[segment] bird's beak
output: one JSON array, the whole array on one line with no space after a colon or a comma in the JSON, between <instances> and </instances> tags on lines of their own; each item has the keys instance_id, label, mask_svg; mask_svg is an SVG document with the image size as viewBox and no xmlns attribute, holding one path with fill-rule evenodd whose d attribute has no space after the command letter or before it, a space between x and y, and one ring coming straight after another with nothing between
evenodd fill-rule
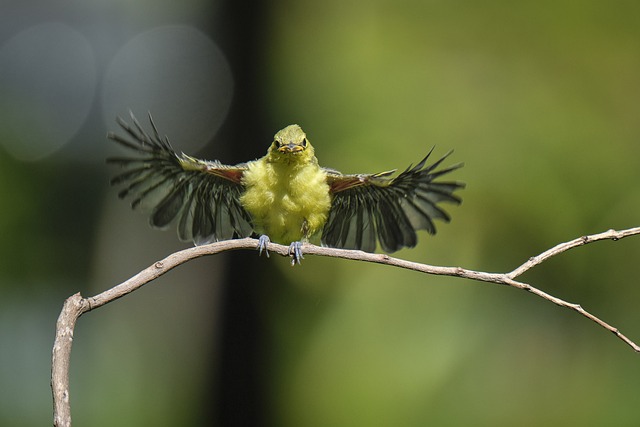
<instances>
[{"instance_id":1,"label":"bird's beak","mask_svg":"<svg viewBox=\"0 0 640 427\"><path fill-rule=\"evenodd\" d=\"M289 143L291 144L282 145L282 146L278 148L278 151L282 153L294 153L302 151L304 148L302 145Z\"/></svg>"}]
</instances>

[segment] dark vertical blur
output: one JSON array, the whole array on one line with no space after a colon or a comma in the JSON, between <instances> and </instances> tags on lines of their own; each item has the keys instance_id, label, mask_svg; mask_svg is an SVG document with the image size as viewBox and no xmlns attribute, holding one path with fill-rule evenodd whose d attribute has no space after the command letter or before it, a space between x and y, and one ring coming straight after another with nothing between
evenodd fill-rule
<instances>
[{"instance_id":1,"label":"dark vertical blur","mask_svg":"<svg viewBox=\"0 0 640 427\"><path fill-rule=\"evenodd\" d=\"M229 254L227 281L224 286L221 304L221 322L219 366L213 367L209 391L202 396L210 401L203 401L203 420L210 425L239 426L255 426L266 425L265 388L263 370L267 363L265 359L266 350L261 318L261 293L263 280L269 276L267 270L269 264L258 258L257 254L243 251ZM227 56L235 78L235 95L228 118L216 137L217 146L224 145L229 151L228 155L231 162L240 162L258 157L268 144L270 132L264 124L264 109L261 97L263 80L261 74L265 68L262 59L265 15L265 4L261 1L245 2L227 1L216 13L212 27L214 32L213 36Z\"/></svg>"}]
</instances>

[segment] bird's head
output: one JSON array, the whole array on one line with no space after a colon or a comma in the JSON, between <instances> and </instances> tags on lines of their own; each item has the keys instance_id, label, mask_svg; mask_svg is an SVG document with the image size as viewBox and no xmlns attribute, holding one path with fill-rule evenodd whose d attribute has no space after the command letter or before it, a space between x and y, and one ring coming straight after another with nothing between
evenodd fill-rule
<instances>
[{"instance_id":1,"label":"bird's head","mask_svg":"<svg viewBox=\"0 0 640 427\"><path fill-rule=\"evenodd\" d=\"M269 148L268 154L272 161L284 161L287 163L302 163L310 161L314 156L314 150L307 138L305 133L299 125L294 124L286 127L276 133L272 144Z\"/></svg>"}]
</instances>

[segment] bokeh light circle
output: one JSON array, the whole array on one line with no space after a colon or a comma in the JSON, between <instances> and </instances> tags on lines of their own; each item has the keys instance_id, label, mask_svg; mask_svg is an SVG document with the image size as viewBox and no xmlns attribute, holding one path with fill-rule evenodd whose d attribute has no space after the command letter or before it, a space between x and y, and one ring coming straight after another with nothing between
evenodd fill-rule
<instances>
[{"instance_id":1,"label":"bokeh light circle","mask_svg":"<svg viewBox=\"0 0 640 427\"><path fill-rule=\"evenodd\" d=\"M162 134L167 134L179 149L188 152L194 152L212 138L226 118L233 95L233 79L230 67L223 53L211 39L197 29L186 26L171 25L152 29L138 35L126 43L116 54L107 69L102 90L104 118L108 128L114 129L116 115L128 119L129 110L134 113L141 122L145 122L147 113L151 113Z\"/></svg>"},{"instance_id":2,"label":"bokeh light circle","mask_svg":"<svg viewBox=\"0 0 640 427\"><path fill-rule=\"evenodd\" d=\"M71 140L87 118L95 95L97 76L94 53L90 44L81 33L61 23L44 23L25 29L11 38L0 47L0 110L2 114L2 132L0 142L11 155L20 160L27 161L41 160L55 152Z\"/></svg>"}]
</instances>

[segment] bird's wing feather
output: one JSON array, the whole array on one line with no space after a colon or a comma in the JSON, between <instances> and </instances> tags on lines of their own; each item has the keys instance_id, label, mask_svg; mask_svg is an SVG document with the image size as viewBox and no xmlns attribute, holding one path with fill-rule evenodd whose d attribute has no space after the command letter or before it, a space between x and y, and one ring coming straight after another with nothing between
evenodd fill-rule
<instances>
[{"instance_id":1,"label":"bird's wing feather","mask_svg":"<svg viewBox=\"0 0 640 427\"><path fill-rule=\"evenodd\" d=\"M417 242L416 230L425 230L432 234L436 232L434 219L449 221L450 217L439 205L442 201L458 204L462 201L454 192L464 187L463 183L453 181L436 183L436 179L461 167L461 163L437 170L449 153L430 165L426 163L433 150L414 167L411 166L394 178L389 177L396 171L390 171L374 174L344 175L332 169L325 169L333 200L327 222L323 229L322 244L333 247L359 249L369 252L374 252L377 240L385 252L393 252L405 247L414 247Z\"/></svg>"},{"instance_id":2,"label":"bird's wing feather","mask_svg":"<svg viewBox=\"0 0 640 427\"><path fill-rule=\"evenodd\" d=\"M192 240L197 244L229 239L236 236L245 237L250 235L253 231L249 215L239 202L239 197L243 190L241 180L247 164L231 166L225 165L217 161L203 161L174 151L167 137L161 138L150 115L152 133L146 132L132 114L132 126L118 117L118 122L129 138L110 132L107 137L137 153L131 157L114 157L107 159L109 163L119 165L123 170L111 179L111 184L125 186L119 193L120 198L131 196L133 209L138 207L150 212L150 224L157 228L165 228L177 220L178 236L183 240Z\"/></svg>"}]
</instances>

